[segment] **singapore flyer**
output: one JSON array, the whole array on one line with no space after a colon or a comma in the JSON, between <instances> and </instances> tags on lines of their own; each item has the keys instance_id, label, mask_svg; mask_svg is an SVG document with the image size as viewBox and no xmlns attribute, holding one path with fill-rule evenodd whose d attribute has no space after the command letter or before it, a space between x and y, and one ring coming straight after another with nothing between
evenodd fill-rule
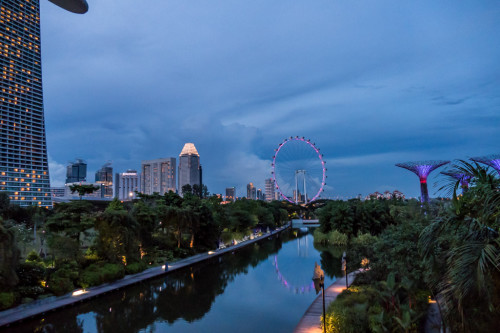
<instances>
[{"instance_id":1,"label":"singapore flyer","mask_svg":"<svg viewBox=\"0 0 500 333\"><path fill-rule=\"evenodd\" d=\"M285 139L275 150L272 163L272 172L275 188L281 198L295 204L307 204L319 198L324 189L326 178L326 171L325 162L322 155L316 145L308 139L296 136Z\"/></svg>"}]
</instances>

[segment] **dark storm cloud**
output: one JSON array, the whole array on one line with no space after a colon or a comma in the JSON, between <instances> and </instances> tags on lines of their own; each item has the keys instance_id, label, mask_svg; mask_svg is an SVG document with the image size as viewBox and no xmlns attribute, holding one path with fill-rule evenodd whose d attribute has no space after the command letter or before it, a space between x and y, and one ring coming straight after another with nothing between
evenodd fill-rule
<instances>
[{"instance_id":1,"label":"dark storm cloud","mask_svg":"<svg viewBox=\"0 0 500 333\"><path fill-rule=\"evenodd\" d=\"M42 38L44 89L48 146L53 184L64 182L64 163L77 157L87 159L91 173L110 159L117 172L140 167L140 160L179 155L184 142L194 142L201 155L205 180L212 192L222 192L226 186L237 186L242 196L246 183L253 182L262 188L265 178L270 176L270 158L278 144L286 137L298 135L310 138L320 147L328 163L328 196L348 196L396 188L412 196L418 195L418 179L408 172L394 167L394 163L410 160L450 159L498 152L500 91L498 32L500 28L500 5L495 1L423 1L419 2L385 1L314 1L310 2L280 1L151 1L123 0L89 1L90 11L82 16L67 13L47 2L42 2Z\"/></svg>"}]
</instances>

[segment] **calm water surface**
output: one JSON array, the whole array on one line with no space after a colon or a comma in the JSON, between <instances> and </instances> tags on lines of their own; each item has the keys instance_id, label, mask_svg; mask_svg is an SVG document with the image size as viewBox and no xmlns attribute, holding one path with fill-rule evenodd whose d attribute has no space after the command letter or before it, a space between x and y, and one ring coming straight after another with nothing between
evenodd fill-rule
<instances>
[{"instance_id":1,"label":"calm water surface","mask_svg":"<svg viewBox=\"0 0 500 333\"><path fill-rule=\"evenodd\" d=\"M321 264L326 274L325 285L329 285L335 280L335 276L341 276L340 265L341 250L315 249L311 232L298 229L284 231L277 237L251 245L235 253L222 256L170 274L164 277L150 280L81 304L11 328L7 332L199 332L291 332L316 296L311 280L315 261Z\"/></svg>"}]
</instances>

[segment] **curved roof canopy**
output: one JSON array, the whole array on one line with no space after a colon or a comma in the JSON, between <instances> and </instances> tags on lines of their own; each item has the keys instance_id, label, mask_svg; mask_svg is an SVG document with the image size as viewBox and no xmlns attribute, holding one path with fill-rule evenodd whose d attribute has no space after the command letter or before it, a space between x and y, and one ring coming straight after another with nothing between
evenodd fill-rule
<instances>
[{"instance_id":1,"label":"curved roof canopy","mask_svg":"<svg viewBox=\"0 0 500 333\"><path fill-rule=\"evenodd\" d=\"M74 13L81 14L85 14L88 10L88 5L86 1L87 0L48 0L51 2L62 8Z\"/></svg>"}]
</instances>

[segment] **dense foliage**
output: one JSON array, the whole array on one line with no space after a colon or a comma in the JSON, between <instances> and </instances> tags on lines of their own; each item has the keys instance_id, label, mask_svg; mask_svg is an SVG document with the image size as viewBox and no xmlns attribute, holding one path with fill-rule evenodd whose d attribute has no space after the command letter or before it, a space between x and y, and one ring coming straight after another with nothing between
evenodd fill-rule
<instances>
[{"instance_id":1,"label":"dense foliage","mask_svg":"<svg viewBox=\"0 0 500 333\"><path fill-rule=\"evenodd\" d=\"M363 262L368 270L359 274L350 290L343 292L327 311L327 328L329 332L360 332L364 331L381 332L422 332L426 314L427 298L431 297L437 302L445 329L454 332L495 332L500 324L500 183L497 173L481 166L463 161L458 161L450 172L466 175L470 180L467 188L463 188L460 180L454 179L441 183L441 189L453 195L451 201L435 201L421 207L417 201L387 200L332 202L319 212L321 227L315 236L320 242L336 231L343 233L349 238L347 249L348 271L356 270ZM369 217L361 212L368 212Z\"/></svg>"},{"instance_id":2,"label":"dense foliage","mask_svg":"<svg viewBox=\"0 0 500 333\"><path fill-rule=\"evenodd\" d=\"M186 189L183 197L171 192L164 195L141 195L139 200L124 203L115 200L105 205L100 202L80 200L57 204L52 211L35 208L22 208L11 205L5 193L0 193L0 309L49 295L61 295L79 287L84 288L115 280L127 274L137 273L152 265L159 265L200 252L216 249L221 243L227 243L259 230L273 229L286 223L291 213L285 203L243 200L223 205L218 197L207 197L206 188Z\"/></svg>"}]
</instances>

